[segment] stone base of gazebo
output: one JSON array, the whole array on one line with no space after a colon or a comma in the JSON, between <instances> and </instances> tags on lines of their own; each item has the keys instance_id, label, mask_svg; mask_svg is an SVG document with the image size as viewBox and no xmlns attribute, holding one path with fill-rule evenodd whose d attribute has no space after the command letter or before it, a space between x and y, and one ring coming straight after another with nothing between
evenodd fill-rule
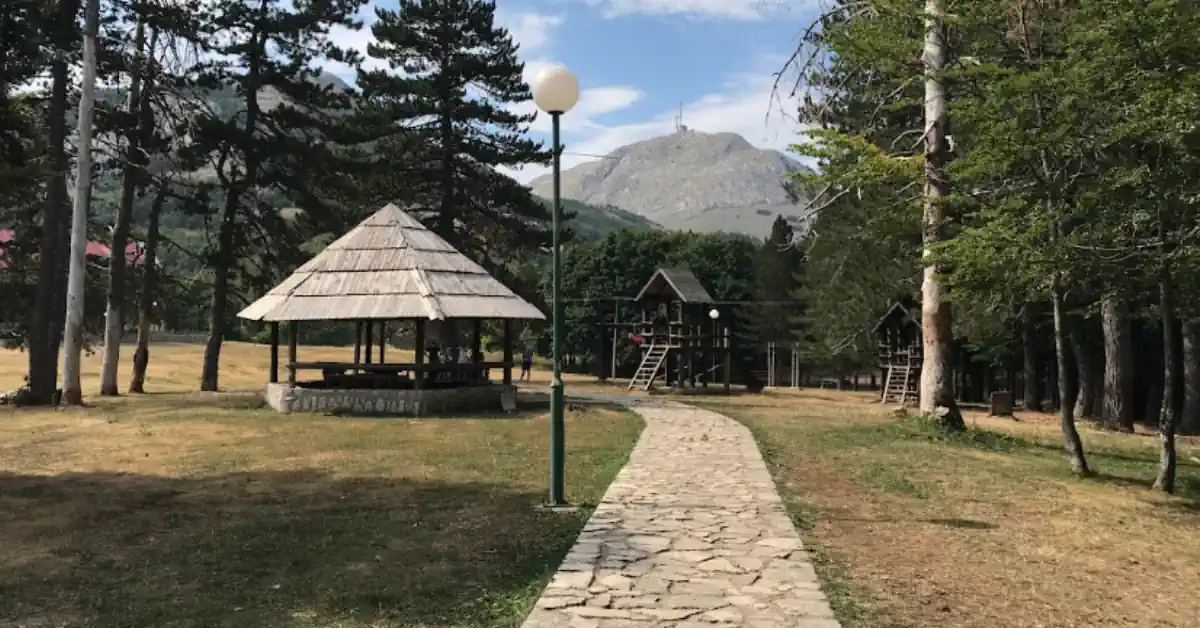
<instances>
[{"instance_id":1,"label":"stone base of gazebo","mask_svg":"<svg viewBox=\"0 0 1200 628\"><path fill-rule=\"evenodd\" d=\"M327 389L295 387L280 383L272 383L267 386L265 398L269 406L282 413L312 413L421 416L459 412L502 410L507 391L509 400L515 399L515 386L494 384L454 388L434 389Z\"/></svg>"}]
</instances>

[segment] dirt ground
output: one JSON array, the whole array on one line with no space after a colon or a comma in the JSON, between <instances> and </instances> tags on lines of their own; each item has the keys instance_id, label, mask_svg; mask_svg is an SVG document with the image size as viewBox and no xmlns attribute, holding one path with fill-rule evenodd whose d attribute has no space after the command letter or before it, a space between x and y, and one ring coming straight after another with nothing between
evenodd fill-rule
<instances>
[{"instance_id":1,"label":"dirt ground","mask_svg":"<svg viewBox=\"0 0 1200 628\"><path fill-rule=\"evenodd\" d=\"M948 438L916 418L896 418L871 395L828 391L773 391L769 394L703 398L699 403L745 422L755 433L803 533L814 548L832 596L848 628L882 627L1027 628L1121 626L1196 627L1200 608L1200 484L1200 449L1192 438L1181 444L1179 496L1163 496L1149 490L1157 462L1157 439L1148 434L1119 435L1080 424L1095 476L1081 479L1070 474L1054 416L1022 413L1016 421L968 413L971 429L961 437Z\"/></svg>"}]
</instances>

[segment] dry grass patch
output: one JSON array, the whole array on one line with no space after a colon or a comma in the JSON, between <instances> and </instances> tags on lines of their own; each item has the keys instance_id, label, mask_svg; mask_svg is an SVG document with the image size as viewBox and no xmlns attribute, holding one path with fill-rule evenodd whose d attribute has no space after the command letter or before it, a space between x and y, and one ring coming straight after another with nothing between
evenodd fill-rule
<instances>
[{"instance_id":1,"label":"dry grass patch","mask_svg":"<svg viewBox=\"0 0 1200 628\"><path fill-rule=\"evenodd\" d=\"M1144 435L1118 435L1080 426L1096 477L1083 480L1070 475L1053 417L1025 414L1017 421L968 415L972 428L964 435L949 438L915 418L895 419L866 394L780 391L764 395L706 399L697 403L743 421L754 431L801 529L818 553L833 599L848 628L949 626L959 628L1117 626L1189 627L1200 612L1200 543L1200 461L1196 441L1186 440L1182 445L1180 497L1164 497L1148 490L1157 460L1157 441Z\"/></svg>"},{"instance_id":2,"label":"dry grass patch","mask_svg":"<svg viewBox=\"0 0 1200 628\"><path fill-rule=\"evenodd\" d=\"M447 419L342 419L302 415L283 416L263 407L257 394L163 392L119 399L88 398L89 408L65 411L0 409L0 626L388 627L517 626L626 458L642 426L631 413L598 407L574 409L567 416L568 497L585 508L569 516L538 511L546 486L548 420L539 407L514 414ZM147 388L158 391L194 389L201 347L156 347ZM228 388L256 388L265 381L266 349L233 343L225 352L223 382ZM0 382L19 381L23 363L10 353L0 361ZM97 359L92 358L85 389L94 394Z\"/></svg>"}]
</instances>

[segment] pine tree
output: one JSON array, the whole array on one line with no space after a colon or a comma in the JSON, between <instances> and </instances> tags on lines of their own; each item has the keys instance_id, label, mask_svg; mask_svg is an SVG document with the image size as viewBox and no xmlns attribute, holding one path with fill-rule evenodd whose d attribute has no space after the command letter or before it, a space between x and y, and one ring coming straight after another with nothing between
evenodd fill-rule
<instances>
[{"instance_id":1,"label":"pine tree","mask_svg":"<svg viewBox=\"0 0 1200 628\"><path fill-rule=\"evenodd\" d=\"M755 254L753 265L753 277L750 289L752 301L769 302L743 307L739 317L744 323L744 340L754 344L763 345L773 342L789 345L797 332L795 322L802 314L796 306L778 302L790 300L799 290L802 254L793 244L794 230L782 216L777 216L772 226L771 232Z\"/></svg>"},{"instance_id":2,"label":"pine tree","mask_svg":"<svg viewBox=\"0 0 1200 628\"><path fill-rule=\"evenodd\" d=\"M401 0L396 11L377 9L378 21L371 27L377 42L369 47L368 55L386 61L394 70L360 71L358 82L367 105L365 115L379 134L376 146L378 164L390 172L400 164L413 164L420 174L402 176L376 175L378 197L406 204L436 232L464 252L489 267L516 251L547 244L549 212L526 188L495 169L549 161L550 153L524 135L536 115L512 112L507 106L531 101L531 92L522 77L523 65L510 32L494 24L495 3L487 0Z\"/></svg>"},{"instance_id":3,"label":"pine tree","mask_svg":"<svg viewBox=\"0 0 1200 628\"><path fill-rule=\"evenodd\" d=\"M201 89L234 89L242 110L232 117L211 111L195 124L194 143L187 156L193 166L208 159L220 182L223 194L216 217L217 237L207 260L213 274L208 337L201 378L201 390L218 390L220 351L231 314L228 307L235 274L267 275L297 249L270 198L269 191L283 191L302 200L307 214L321 220L328 200L316 186L332 182L344 122L337 114L350 106L349 94L316 83L321 58L354 61L353 57L329 41L331 26L360 27L354 17L366 0L332 0L298 3L282 0L237 0L226 3L211 3L200 18L197 41L211 55L192 70L195 86ZM266 107L260 99L268 90L279 96L278 102ZM238 256L252 246L254 256Z\"/></svg>"}]
</instances>

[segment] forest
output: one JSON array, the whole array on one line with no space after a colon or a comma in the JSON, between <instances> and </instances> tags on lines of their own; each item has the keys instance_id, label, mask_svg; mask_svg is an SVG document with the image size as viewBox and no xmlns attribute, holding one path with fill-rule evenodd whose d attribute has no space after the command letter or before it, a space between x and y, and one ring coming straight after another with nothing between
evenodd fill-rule
<instances>
[{"instance_id":1,"label":"forest","mask_svg":"<svg viewBox=\"0 0 1200 628\"><path fill-rule=\"evenodd\" d=\"M336 46L337 35L363 28L366 0L301 3L278 0L220 3L197 0L21 0L0 15L0 127L3 131L0 222L6 230L1 327L6 342L29 355L26 403L48 403L56 393L61 345L69 357L80 343L104 352L103 394L116 394L120 338L133 326L139 336L132 391L142 387L152 327L207 333L205 359L198 375L202 390L218 390L221 345L227 339L254 335L234 319L237 311L322 246L386 202L401 204L465 253L517 287L520 261L549 245L548 204L496 168L549 163L550 151L524 135L534 115L514 113L511 106L531 99L513 36L494 22L494 3L477 0L401 3L395 10L375 10L369 54L386 69L363 70L361 54ZM577 237L590 237L639 220L609 208L568 207L568 218L582 213ZM133 247L137 259L88 256L80 285L69 285L72 242L86 239L118 251ZM86 300L79 340L64 334L68 302L81 290ZM336 63L356 73L355 88L321 70ZM74 378L64 373L64 394L70 397Z\"/></svg>"},{"instance_id":2,"label":"forest","mask_svg":"<svg viewBox=\"0 0 1200 628\"><path fill-rule=\"evenodd\" d=\"M1171 492L1175 479L1175 433L1200 430L1200 303L1194 290L1200 252L1196 166L1200 151L1200 50L1194 44L1200 28L1200 5L1174 0L838 1L807 32L777 84L804 96L800 117L811 129L794 151L819 163L819 173L805 180L820 191L809 208L812 227L800 244L805 254L806 336L823 350L870 352L869 321L881 315L881 298L911 297L921 302L927 368L939 376L935 396L943 397L952 378L930 368L931 347L944 364L956 345L966 345L971 361L1021 376L1027 409L1058 409L1067 453L1076 472L1089 471L1073 421L1083 417L1126 432L1142 421L1156 427L1163 447L1157 487Z\"/></svg>"},{"instance_id":3,"label":"forest","mask_svg":"<svg viewBox=\"0 0 1200 628\"><path fill-rule=\"evenodd\" d=\"M817 167L787 184L812 191L805 222L795 230L781 219L765 242L718 234L670 233L609 208L600 222L587 206L567 207L579 219L565 254L569 353L587 363L596 347L594 325L661 266L690 267L718 300L747 302L735 309L739 341L749 350L771 342L793 344L810 372L848 373L876 367L874 323L895 301L919 302L927 356L921 411L938 414L948 429L962 428L952 384L967 370L990 389L1015 388L1027 409L1058 411L1072 468L1089 471L1074 424L1083 419L1128 432L1140 421L1158 429L1164 455L1157 486L1170 492L1174 484L1174 434L1200 432L1200 299L1194 290L1200 252L1196 166L1200 155L1200 6L1185 0L834 0L813 23L777 77L776 90L802 99L794 153ZM0 225L13 232L5 247L0 330L29 355L28 402L49 403L55 391L64 328L72 206L83 198L88 236L118 251L135 241L142 255L138 264L93 260L88 264L84 326L106 350L103 391L119 393L114 360L125 325L139 330L137 370L145 374L151 324L208 334L200 388L218 389L221 342L261 332L235 321L236 310L383 202L403 204L437 232L536 304L549 300L547 204L495 168L549 163L551 151L525 135L532 118L508 107L530 99L516 42L494 22L494 3L478 0L402 1L396 10L377 9L368 55L399 71L362 69L357 53L339 48L330 33L361 28L365 0L207 2L200 0L21 0L0 16ZM321 68L333 62L357 69L352 90L327 79ZM529 328L524 341L549 348L543 328ZM91 168L80 168L80 147L90 147ZM82 120L94 108L94 130L84 134Z\"/></svg>"}]
</instances>

